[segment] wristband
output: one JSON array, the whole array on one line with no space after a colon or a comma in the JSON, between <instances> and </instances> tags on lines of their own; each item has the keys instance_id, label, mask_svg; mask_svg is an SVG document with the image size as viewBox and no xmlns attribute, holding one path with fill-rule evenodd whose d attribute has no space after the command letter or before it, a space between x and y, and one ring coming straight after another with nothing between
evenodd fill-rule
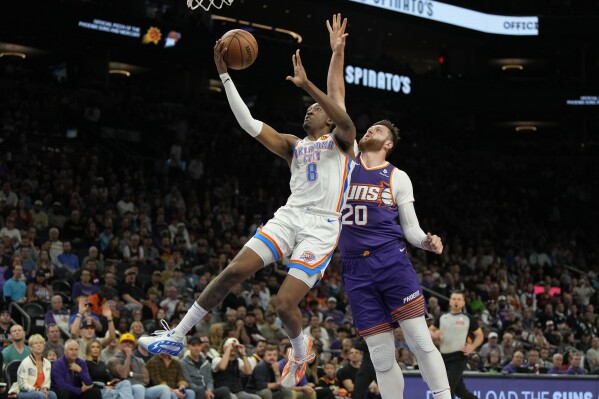
<instances>
[{"instance_id":1,"label":"wristband","mask_svg":"<svg viewBox=\"0 0 599 399\"><path fill-rule=\"evenodd\" d=\"M113 319L109 319L111 320L107 320L108 323L113 322Z\"/></svg>"},{"instance_id":2,"label":"wristband","mask_svg":"<svg viewBox=\"0 0 599 399\"><path fill-rule=\"evenodd\" d=\"M76 315L76 319L77 317L81 318L82 316L82 314L81 313L77 313Z\"/></svg>"},{"instance_id":3,"label":"wristband","mask_svg":"<svg viewBox=\"0 0 599 399\"><path fill-rule=\"evenodd\" d=\"M230 81L232 82L229 74L228 73L224 73L219 75L220 79L221 77L221 82L222 82L224 86L224 84Z\"/></svg>"}]
</instances>

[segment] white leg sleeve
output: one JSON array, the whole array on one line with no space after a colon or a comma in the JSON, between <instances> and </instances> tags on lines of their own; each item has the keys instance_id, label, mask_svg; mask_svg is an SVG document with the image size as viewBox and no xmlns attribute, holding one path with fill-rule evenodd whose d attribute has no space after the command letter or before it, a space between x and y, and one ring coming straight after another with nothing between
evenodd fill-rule
<instances>
[{"instance_id":1,"label":"white leg sleeve","mask_svg":"<svg viewBox=\"0 0 599 399\"><path fill-rule=\"evenodd\" d=\"M403 375L395 358L395 345L393 331L387 332L366 337L365 340L368 346L373 365L376 371L377 381L381 395L383 399L403 399L404 381Z\"/></svg>"},{"instance_id":2,"label":"white leg sleeve","mask_svg":"<svg viewBox=\"0 0 599 399\"><path fill-rule=\"evenodd\" d=\"M417 358L420 371L435 399L451 399L447 374L441 354L434 345L424 317L419 317L405 320L399 322L407 342L410 348Z\"/></svg>"}]
</instances>

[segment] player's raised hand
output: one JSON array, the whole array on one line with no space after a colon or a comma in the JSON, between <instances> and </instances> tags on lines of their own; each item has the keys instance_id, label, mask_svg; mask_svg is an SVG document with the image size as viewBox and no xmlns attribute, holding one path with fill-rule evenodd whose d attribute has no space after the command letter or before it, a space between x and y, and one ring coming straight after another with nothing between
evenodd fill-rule
<instances>
[{"instance_id":1,"label":"player's raised hand","mask_svg":"<svg viewBox=\"0 0 599 399\"><path fill-rule=\"evenodd\" d=\"M342 51L345 47L346 39L348 35L345 31L347 24L347 18L342 18L340 13L333 15L332 24L327 19L326 24L329 33L331 50L334 52L338 51Z\"/></svg>"},{"instance_id":2,"label":"player's raised hand","mask_svg":"<svg viewBox=\"0 0 599 399\"><path fill-rule=\"evenodd\" d=\"M308 79L305 70L302 64L300 54L299 48L292 57L292 61L294 70L294 76L286 76L286 80L293 82L297 87L303 88L307 85Z\"/></svg>"},{"instance_id":3,"label":"player's raised hand","mask_svg":"<svg viewBox=\"0 0 599 399\"><path fill-rule=\"evenodd\" d=\"M431 233L428 233L423 243L423 247L427 250L433 252L437 254L441 254L443 250L443 244L441 240L441 238L436 235L432 235Z\"/></svg>"},{"instance_id":4,"label":"player's raised hand","mask_svg":"<svg viewBox=\"0 0 599 399\"><path fill-rule=\"evenodd\" d=\"M221 39L218 39L215 44L214 49L214 59L216 66L219 75L227 72L227 66L224 60L224 57L227 51L227 49L224 45Z\"/></svg>"}]
</instances>

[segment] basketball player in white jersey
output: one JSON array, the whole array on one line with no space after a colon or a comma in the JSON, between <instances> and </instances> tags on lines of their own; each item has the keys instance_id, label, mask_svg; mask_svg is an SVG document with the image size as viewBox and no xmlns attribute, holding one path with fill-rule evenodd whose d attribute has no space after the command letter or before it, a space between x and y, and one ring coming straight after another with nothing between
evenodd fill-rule
<instances>
[{"instance_id":1,"label":"basketball player in white jersey","mask_svg":"<svg viewBox=\"0 0 599 399\"><path fill-rule=\"evenodd\" d=\"M276 296L277 313L290 337L293 348L280 380L282 387L293 388L305 374L306 362L311 356L312 339L303 334L299 302L320 279L331 258L339 236L341 211L353 164L355 128L347 113L308 80L301 62L299 50L293 55L294 76L288 76L287 80L306 91L316 102L308 108L303 125L308 136L302 139L290 134L282 134L263 122L254 119L238 93L229 75L223 57L227 51L219 39L214 48L214 60L232 110L238 122L244 130L271 151L286 160L291 170L291 194L285 206L281 207L267 224L259 228L256 234L225 269L208 285L177 327L170 331L165 323L166 331L157 331L154 336L142 338L138 341L152 353L167 353L175 356L181 352L185 335L208 311L219 304L233 287L263 267L289 255L288 273ZM343 53L347 36L336 31L337 40L329 68L343 69ZM336 127L331 134L330 130L334 123Z\"/></svg>"}]
</instances>

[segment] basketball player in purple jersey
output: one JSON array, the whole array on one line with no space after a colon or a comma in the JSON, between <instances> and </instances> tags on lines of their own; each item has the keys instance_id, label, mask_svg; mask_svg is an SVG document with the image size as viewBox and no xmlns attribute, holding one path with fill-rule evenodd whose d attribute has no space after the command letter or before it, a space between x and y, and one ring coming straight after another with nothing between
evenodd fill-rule
<instances>
[{"instance_id":1,"label":"basketball player in purple jersey","mask_svg":"<svg viewBox=\"0 0 599 399\"><path fill-rule=\"evenodd\" d=\"M311 352L312 339L302 333L302 318L298 303L321 278L331 258L339 237L341 211L353 163L355 135L355 128L347 113L308 80L298 50L293 56L294 76L287 76L288 80L304 90L317 102L309 107L303 125L308 137L301 139L291 134L282 134L263 122L254 119L238 93L227 71L223 57L227 51L219 39L214 48L214 60L225 89L230 106L240 126L270 150L287 161L291 170L291 194L286 205L280 208L266 225L262 226L227 267L207 286L176 328L172 330L164 323L166 330L156 332L154 336L140 338L139 342L151 352L178 355L182 349L185 334L211 309L219 304L233 287L263 267L289 255L288 273L276 296L276 310L288 333L293 348L279 382L285 388L294 388L304 375L307 361L314 356ZM330 66L336 69L343 68L334 64L342 62L346 35L338 35ZM330 134L333 122L337 128Z\"/></svg>"},{"instance_id":2,"label":"basketball player in purple jersey","mask_svg":"<svg viewBox=\"0 0 599 399\"><path fill-rule=\"evenodd\" d=\"M421 373L435 399L451 399L447 375L441 355L433 343L425 319L425 307L424 298L415 272L408 256L404 238L412 245L438 254L444 249L441 240L437 235L425 234L420 228L413 204L414 200L411 182L407 174L387 162L386 158L396 146L399 139L398 129L389 121L383 120L370 127L359 143L359 152L351 178L351 182L342 216L342 229L338 246L341 253L342 280L344 289L348 297L354 322L360 335L365 338L376 373L378 385L383 399L403 398L404 379L395 358L394 324L398 322L410 347L417 357ZM327 80L327 93L345 110L343 70L330 68ZM347 23L338 13L333 19L333 27L328 25L332 47L338 32L344 30Z\"/></svg>"}]
</instances>

